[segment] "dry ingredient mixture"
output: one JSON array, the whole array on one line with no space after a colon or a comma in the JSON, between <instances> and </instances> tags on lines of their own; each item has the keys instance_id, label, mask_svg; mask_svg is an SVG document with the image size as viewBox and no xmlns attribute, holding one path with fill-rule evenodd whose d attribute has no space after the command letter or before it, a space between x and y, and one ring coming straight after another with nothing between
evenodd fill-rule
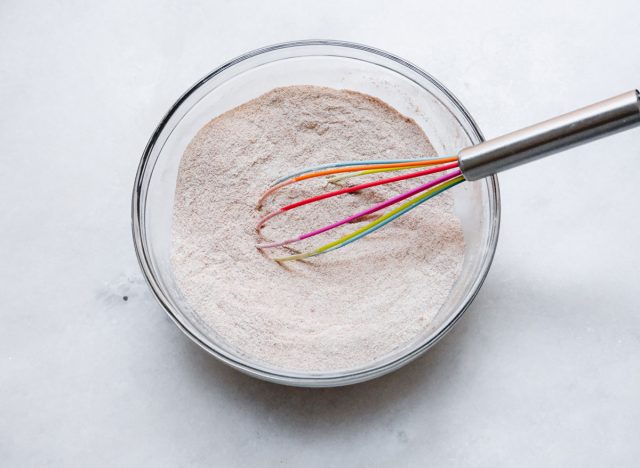
<instances>
[{"instance_id":1,"label":"dry ingredient mixture","mask_svg":"<svg viewBox=\"0 0 640 468\"><path fill-rule=\"evenodd\" d=\"M199 320L209 333L239 354L277 368L306 371L333 371L367 365L421 336L444 302L461 269L464 255L464 239L459 219L454 215L451 196L445 192L372 235L341 249L303 262L275 263L253 246L259 239L254 228L258 219L268 211L314 193L327 182L315 179L284 190L261 211L256 211L256 201L271 181L296 169L329 162L364 159L390 159L432 156L436 154L419 125L378 99L358 92L311 86L294 86L275 89L215 118L199 131L183 154L177 181L172 237L172 261L176 282ZM282 240L330 223L417 185L408 180L316 203L275 219L263 232L268 240ZM293 246L301 251L328 242L371 221L371 217L324 235L318 242Z\"/></svg>"}]
</instances>

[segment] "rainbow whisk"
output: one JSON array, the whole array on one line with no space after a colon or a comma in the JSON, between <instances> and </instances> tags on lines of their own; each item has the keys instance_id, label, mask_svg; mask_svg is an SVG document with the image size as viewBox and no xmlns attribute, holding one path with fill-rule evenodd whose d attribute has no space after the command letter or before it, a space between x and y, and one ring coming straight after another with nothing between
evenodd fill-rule
<instances>
[{"instance_id":1,"label":"rainbow whisk","mask_svg":"<svg viewBox=\"0 0 640 468\"><path fill-rule=\"evenodd\" d=\"M262 206L267 199L281 189L292 184L319 177L332 176L329 180L333 182L350 178L385 172L421 169L421 170L397 176L360 184L321 194L286 205L268 214L260 219L256 227L258 232L272 219L278 215L283 214L300 207L345 194L357 192L373 187L426 176L434 174L444 173L434 180L422 184L413 189L351 215L343 219L290 239L274 242L267 242L256 245L260 249L266 249L285 246L314 237L404 201L406 201L364 226L344 236L310 251L274 259L278 261L298 260L318 255L341 248L372 233L438 194L462 182L464 178L458 167L457 157L450 158L365 161L354 161L330 164L304 169L275 181L259 200L258 205Z\"/></svg>"},{"instance_id":2,"label":"rainbow whisk","mask_svg":"<svg viewBox=\"0 0 640 468\"><path fill-rule=\"evenodd\" d=\"M263 193L258 202L258 209L277 192L291 185L320 177L328 177L331 182L370 175L398 171L401 175L384 178L327 192L288 204L262 217L255 228L260 235L263 227L275 217L300 207L349 193L359 192L373 187L408 180L430 177L414 188L335 222L285 240L259 243L256 248L263 250L287 246L320 235L374 213L390 208L373 221L346 235L311 250L273 259L279 262L304 259L337 250L365 237L436 196L467 180L474 181L589 141L640 125L640 92L634 90L575 111L479 144L462 149L456 156L424 159L404 159L337 162L298 170L277 180Z\"/></svg>"}]
</instances>

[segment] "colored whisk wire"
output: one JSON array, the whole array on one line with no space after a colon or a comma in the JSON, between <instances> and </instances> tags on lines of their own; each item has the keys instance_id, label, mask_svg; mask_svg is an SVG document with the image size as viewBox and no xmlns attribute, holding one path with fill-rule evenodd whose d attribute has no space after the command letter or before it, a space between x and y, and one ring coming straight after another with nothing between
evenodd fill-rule
<instances>
[{"instance_id":1,"label":"colored whisk wire","mask_svg":"<svg viewBox=\"0 0 640 468\"><path fill-rule=\"evenodd\" d=\"M387 213L381 216L374 221L351 233L311 251L283 257L279 257L272 259L280 263L289 261L305 259L333 251L339 249L368 235L408 212L437 195L465 181L464 176L460 175L408 201Z\"/></svg>"},{"instance_id":2,"label":"colored whisk wire","mask_svg":"<svg viewBox=\"0 0 640 468\"><path fill-rule=\"evenodd\" d=\"M419 158L417 159L404 159L382 160L347 161L336 163L332 163L308 167L282 177L274 181L270 186L274 186L286 180L294 178L307 173L320 171L328 169L348 167L351 166L374 166L398 164L409 163L418 163L432 161L438 161L444 159L458 159L456 158Z\"/></svg>"},{"instance_id":3,"label":"colored whisk wire","mask_svg":"<svg viewBox=\"0 0 640 468\"><path fill-rule=\"evenodd\" d=\"M377 186L428 175L446 171L457 167L457 163L452 163L432 168L421 171L403 175L379 180L337 190L329 192L302 200L285 206L274 212L268 214L259 221L256 228L259 232L267 221L278 215L299 207L344 194L351 193ZM385 171L396 170L394 169L383 169ZM372 172L378 172L379 170Z\"/></svg>"},{"instance_id":4,"label":"colored whisk wire","mask_svg":"<svg viewBox=\"0 0 640 468\"><path fill-rule=\"evenodd\" d=\"M360 172L372 169L405 168L429 166L433 166L441 164L457 162L457 157L448 157L446 158L437 158L417 160L397 160L363 161L365 162L355 161L319 166L302 170L279 179L266 191L263 193L258 202L258 207L261 207L266 200L277 191L289 185L305 180L334 174L350 172Z\"/></svg>"},{"instance_id":5,"label":"colored whisk wire","mask_svg":"<svg viewBox=\"0 0 640 468\"><path fill-rule=\"evenodd\" d=\"M408 167L392 168L374 169L353 173L349 173L337 175L334 175L327 177L327 181L332 184L335 184L341 181L348 179L362 176L372 174L387 172L403 171L407 170L416 169L420 168L420 166L410 166Z\"/></svg>"},{"instance_id":6,"label":"colored whisk wire","mask_svg":"<svg viewBox=\"0 0 640 468\"><path fill-rule=\"evenodd\" d=\"M464 177L458 167L457 157L446 158L357 161L329 164L303 169L276 180L261 197L258 203L258 208L275 192L289 185L309 179L325 176L331 176L328 181L334 183L344 179L386 172L423 169L419 171L364 183L339 189L294 202L264 216L259 222L256 228L258 232L270 220L276 216L300 207L333 197L381 185L402 181L456 169L437 178L341 220L320 228L283 241L267 242L256 245L260 250L284 246L319 235L401 202L405 202L368 224L334 241L313 250L273 259L279 262L309 258L341 248L372 233L438 194L464 181Z\"/></svg>"},{"instance_id":7,"label":"colored whisk wire","mask_svg":"<svg viewBox=\"0 0 640 468\"><path fill-rule=\"evenodd\" d=\"M257 247L261 249L279 247L310 238L336 228L345 224L350 223L364 216L374 213L417 194L423 192L440 184L461 175L461 172L458 170L429 182L421 185L409 191L391 198L381 203L375 205L363 211L354 214L334 223L328 225L301 235L295 238L278 242L259 244Z\"/></svg>"}]
</instances>

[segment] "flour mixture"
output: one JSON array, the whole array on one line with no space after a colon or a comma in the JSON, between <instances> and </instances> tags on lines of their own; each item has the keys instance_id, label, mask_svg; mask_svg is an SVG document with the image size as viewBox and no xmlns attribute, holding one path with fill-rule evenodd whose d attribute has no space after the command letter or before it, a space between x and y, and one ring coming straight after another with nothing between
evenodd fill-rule
<instances>
[{"instance_id":1,"label":"flour mixture","mask_svg":"<svg viewBox=\"0 0 640 468\"><path fill-rule=\"evenodd\" d=\"M464 240L460 220L454 215L451 196L446 192L373 234L339 251L304 261L279 265L256 249L255 223L266 211L256 211L256 201L271 181L296 169L334 161L376 159L424 158L436 155L426 135L416 123L378 99L358 92L310 86L279 87L215 118L199 131L183 154L177 181L172 238L172 263L176 281L195 314L218 341L253 360L289 370L310 371L334 371L366 365L410 343L424 333L445 300L461 269L464 255ZM409 181L334 198L284 220L278 218L264 231L268 239L285 239L344 217L424 182ZM283 190L266 210L303 197L311 185ZM369 217L320 239L321 244L371 221ZM326 184L319 180L308 184Z\"/></svg>"}]
</instances>

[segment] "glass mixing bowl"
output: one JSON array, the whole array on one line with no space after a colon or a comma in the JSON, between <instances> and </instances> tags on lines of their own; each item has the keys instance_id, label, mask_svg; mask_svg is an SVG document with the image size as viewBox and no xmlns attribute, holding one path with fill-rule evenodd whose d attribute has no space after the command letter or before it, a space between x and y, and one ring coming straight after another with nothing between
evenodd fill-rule
<instances>
[{"instance_id":1,"label":"glass mixing bowl","mask_svg":"<svg viewBox=\"0 0 640 468\"><path fill-rule=\"evenodd\" d=\"M481 142L482 135L470 116L456 98L437 81L419 68L386 52L358 44L333 41L317 40L284 43L252 51L223 65L202 79L177 100L155 130L144 152L136 175L132 204L132 219L135 248L145 278L159 302L182 331L205 350L227 364L249 375L282 384L313 387L339 386L364 381L385 374L406 364L427 350L451 328L469 306L484 281L494 255L499 231L500 207L498 182L495 177L476 182L466 182L450 192L454 198L455 208L462 221L466 244L463 268L445 303L422 336L364 367L328 372L303 372L277 368L249 358L228 346L209 331L190 307L175 282L170 262L170 238L176 180L180 159L187 145L201 127L218 115L276 87L302 84L351 89L378 97L417 122L424 130L439 155L455 155L463 147Z\"/></svg>"}]
</instances>

